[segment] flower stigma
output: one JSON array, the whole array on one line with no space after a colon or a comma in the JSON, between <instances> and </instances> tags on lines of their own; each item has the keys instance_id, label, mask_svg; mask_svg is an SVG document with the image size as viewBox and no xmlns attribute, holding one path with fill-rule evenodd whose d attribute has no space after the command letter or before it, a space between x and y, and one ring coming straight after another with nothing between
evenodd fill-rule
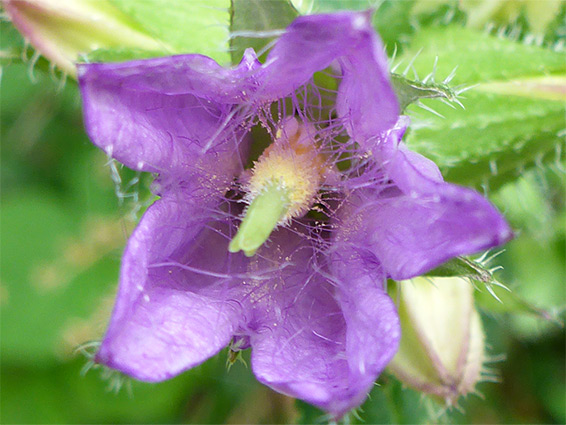
<instances>
[{"instance_id":1,"label":"flower stigma","mask_svg":"<svg viewBox=\"0 0 566 425\"><path fill-rule=\"evenodd\" d=\"M245 185L247 208L237 233L229 245L229 251L233 253L242 250L247 257L253 256L277 226L288 224L291 219L300 217L307 213L317 197L318 191L329 170L323 155L318 152L314 138L315 130L313 126L300 123L293 117L286 120L276 133L274 142L266 148L252 169L249 182Z\"/></svg>"}]
</instances>

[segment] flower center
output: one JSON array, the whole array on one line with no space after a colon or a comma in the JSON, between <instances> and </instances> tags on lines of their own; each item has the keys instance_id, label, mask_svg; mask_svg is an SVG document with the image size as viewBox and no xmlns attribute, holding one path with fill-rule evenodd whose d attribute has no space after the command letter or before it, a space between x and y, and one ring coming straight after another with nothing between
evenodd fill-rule
<instances>
[{"instance_id":1,"label":"flower center","mask_svg":"<svg viewBox=\"0 0 566 425\"><path fill-rule=\"evenodd\" d=\"M288 224L292 218L300 217L306 213L315 201L319 189L329 170L322 154L318 152L314 138L315 130L311 125L299 123L294 117L286 120L277 132L275 141L265 150L253 167L251 177L245 188L247 193L245 199L248 203L242 222L235 237L230 241L229 252L243 251L246 256L253 256L257 250L267 239L273 230L279 225Z\"/></svg>"}]
</instances>

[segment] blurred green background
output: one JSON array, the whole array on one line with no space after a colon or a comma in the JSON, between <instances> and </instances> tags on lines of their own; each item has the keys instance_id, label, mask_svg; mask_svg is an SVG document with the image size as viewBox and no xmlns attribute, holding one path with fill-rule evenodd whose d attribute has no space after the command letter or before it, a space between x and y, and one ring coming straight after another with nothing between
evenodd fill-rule
<instances>
[{"instance_id":1,"label":"blurred green background","mask_svg":"<svg viewBox=\"0 0 566 425\"><path fill-rule=\"evenodd\" d=\"M1 264L0 293L1 323L1 423L293 423L325 422L323 412L280 395L257 383L243 361L226 368L227 352L170 381L159 384L138 383L95 368L87 369L91 347L77 348L102 336L112 307L122 248L145 206L152 200L148 189L151 176L140 175L110 161L89 142L82 125L79 93L74 80L63 81L61 75L40 63L34 67L30 48L25 60L3 61L1 80ZM436 422L473 423L566 423L565 329L552 322L522 314L497 313L492 310L483 312L491 367L499 378L499 383L486 382L478 384L478 395L470 395L448 413L414 391L405 388L391 376L384 374L359 414L364 423L413 423ZM564 318L566 246L566 184L563 155L559 152L549 160L544 154L509 178L488 188L473 179L473 164L464 177L453 172L455 182L469 179L504 211L519 235L492 264L505 267L496 276L516 293L539 307ZM415 26L408 2L386 2L388 27L381 23L386 41L393 40L409 51L418 44L420 26ZM425 2L418 2L423 9L419 25L443 28L442 19L450 9L439 11ZM7 21L0 24L3 47L23 44L20 36ZM556 43L565 28L552 23L544 36L547 43ZM535 129L536 137L546 139L545 129ZM426 105L442 105L434 100ZM558 104L558 115L565 108ZM563 11L555 20L564 19ZM458 25L458 16L450 18ZM418 122L420 110L413 118Z\"/></svg>"}]
</instances>

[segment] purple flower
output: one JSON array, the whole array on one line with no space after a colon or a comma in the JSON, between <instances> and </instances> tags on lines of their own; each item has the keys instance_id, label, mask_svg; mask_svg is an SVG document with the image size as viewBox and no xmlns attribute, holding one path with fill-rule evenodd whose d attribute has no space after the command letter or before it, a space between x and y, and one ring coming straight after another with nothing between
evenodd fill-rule
<instances>
[{"instance_id":1,"label":"purple flower","mask_svg":"<svg viewBox=\"0 0 566 425\"><path fill-rule=\"evenodd\" d=\"M276 390L305 400L339 416L362 403L377 377L397 351L400 334L398 316L384 288L386 278L405 279L421 274L456 255L472 253L504 242L512 235L503 217L482 197L470 190L445 183L434 163L408 150L400 141L408 120L398 116L398 104L390 84L386 59L367 12L307 16L296 19L272 49L263 65L249 49L238 67L229 70L198 54L114 64L78 65L87 131L96 145L131 168L158 174L155 187L160 199L150 206L129 240L122 262L119 293L109 327L96 358L98 362L145 381L161 381L201 363L231 342L239 349L252 347L252 369L259 380ZM245 167L257 146L251 145L251 134L267 133L273 141L249 171ZM265 228L266 235L255 246L247 246L246 220L251 221L252 234L272 215L276 220ZM317 77L339 85L316 84L313 75Z\"/></svg>"}]
</instances>

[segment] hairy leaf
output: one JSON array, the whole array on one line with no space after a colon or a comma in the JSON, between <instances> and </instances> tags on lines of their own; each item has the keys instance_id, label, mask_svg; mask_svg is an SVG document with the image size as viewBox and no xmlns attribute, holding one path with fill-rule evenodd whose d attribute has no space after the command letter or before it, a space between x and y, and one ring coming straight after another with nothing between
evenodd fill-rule
<instances>
[{"instance_id":1,"label":"hairy leaf","mask_svg":"<svg viewBox=\"0 0 566 425\"><path fill-rule=\"evenodd\" d=\"M230 0L193 0L189 1L181 0L111 0L111 2L126 14L135 20L162 45L165 54L191 53L198 53L209 56L224 64L229 62L228 43L228 31L230 16L229 12Z\"/></svg>"},{"instance_id":2,"label":"hairy leaf","mask_svg":"<svg viewBox=\"0 0 566 425\"><path fill-rule=\"evenodd\" d=\"M133 60L150 58L164 56L168 54L166 51L157 51L128 48L102 48L93 51L85 55L80 60L88 63L89 62L121 62Z\"/></svg>"},{"instance_id":3,"label":"hairy leaf","mask_svg":"<svg viewBox=\"0 0 566 425\"><path fill-rule=\"evenodd\" d=\"M435 161L441 168L446 180L478 188L487 187L494 189L518 176L528 167L538 162L553 161L560 158L561 152L559 148L564 134L566 106L563 102L491 93L474 90L466 93L466 99L461 99L466 109L452 107L433 100L421 102L427 107L433 110L442 116L435 115L426 111L418 111L414 105L409 107L413 120L413 125L406 141L412 148Z\"/></svg>"},{"instance_id":4,"label":"hairy leaf","mask_svg":"<svg viewBox=\"0 0 566 425\"><path fill-rule=\"evenodd\" d=\"M421 77L434 71L430 79L452 84L456 93L462 93L465 88L470 88L459 99L465 109L431 100L422 101L421 106L428 111L419 110L417 104L408 108L414 122L406 140L412 148L432 159L440 166L447 180L479 188L483 187L496 188L512 179L532 164L560 159L560 147L565 128L566 100L564 89L566 74L566 63L562 53L539 47L526 45L480 32L457 27L426 29L416 36L409 52L400 59L409 72Z\"/></svg>"}]
</instances>

